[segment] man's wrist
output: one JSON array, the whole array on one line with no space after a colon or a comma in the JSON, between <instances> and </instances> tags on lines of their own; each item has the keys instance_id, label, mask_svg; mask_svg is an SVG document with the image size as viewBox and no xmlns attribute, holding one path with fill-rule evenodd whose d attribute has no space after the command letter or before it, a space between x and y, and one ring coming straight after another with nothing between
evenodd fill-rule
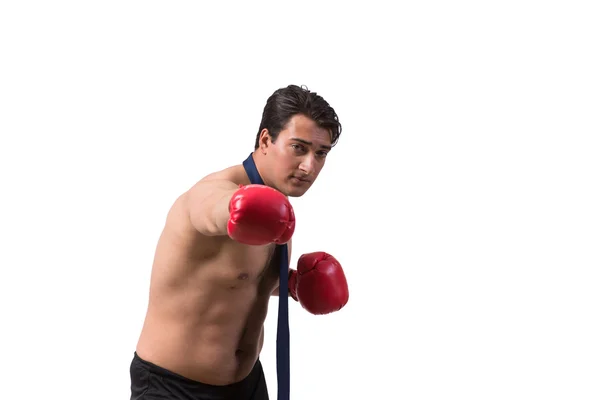
<instances>
[{"instance_id":1,"label":"man's wrist","mask_svg":"<svg viewBox=\"0 0 600 400\"><path fill-rule=\"evenodd\" d=\"M296 301L298 301L296 289L297 285L297 271L292 269L289 269L288 276L288 290L289 296L293 298Z\"/></svg>"}]
</instances>

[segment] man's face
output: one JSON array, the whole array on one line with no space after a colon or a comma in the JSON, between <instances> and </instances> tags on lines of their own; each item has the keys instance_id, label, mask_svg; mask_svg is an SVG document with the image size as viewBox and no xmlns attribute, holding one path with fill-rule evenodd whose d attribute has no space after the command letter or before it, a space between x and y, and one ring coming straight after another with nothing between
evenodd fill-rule
<instances>
[{"instance_id":1,"label":"man's face","mask_svg":"<svg viewBox=\"0 0 600 400\"><path fill-rule=\"evenodd\" d=\"M262 150L266 152L268 169L269 183L288 196L293 197L302 196L311 186L318 176L325 163L326 156L331 149L331 139L329 131L318 126L314 121L303 115L295 115L280 133L274 143L267 139L261 143Z\"/></svg>"}]
</instances>

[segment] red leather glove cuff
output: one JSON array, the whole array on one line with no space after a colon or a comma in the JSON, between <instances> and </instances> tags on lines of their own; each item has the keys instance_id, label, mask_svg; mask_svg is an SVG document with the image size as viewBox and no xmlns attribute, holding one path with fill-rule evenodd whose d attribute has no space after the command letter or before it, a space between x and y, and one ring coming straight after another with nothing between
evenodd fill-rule
<instances>
[{"instance_id":1,"label":"red leather glove cuff","mask_svg":"<svg viewBox=\"0 0 600 400\"><path fill-rule=\"evenodd\" d=\"M293 299L297 302L298 300L296 287L297 289L297 271L292 269L291 268L288 277L288 291Z\"/></svg>"}]
</instances>

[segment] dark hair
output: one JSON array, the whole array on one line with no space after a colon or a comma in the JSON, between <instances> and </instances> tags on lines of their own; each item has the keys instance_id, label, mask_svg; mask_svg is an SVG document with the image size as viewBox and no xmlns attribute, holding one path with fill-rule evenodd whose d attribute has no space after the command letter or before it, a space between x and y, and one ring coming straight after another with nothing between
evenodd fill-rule
<instances>
[{"instance_id":1,"label":"dark hair","mask_svg":"<svg viewBox=\"0 0 600 400\"><path fill-rule=\"evenodd\" d=\"M330 131L331 135L332 147L336 144L341 133L342 128L335 110L321 96L314 92L309 91L306 86L288 85L290 86L276 90L268 99L264 108L260 125L256 138L255 145L256 150L259 146L259 139L261 131L266 128L269 132L272 141L275 141L280 132L294 115L301 114L315 121L317 125Z\"/></svg>"}]
</instances>

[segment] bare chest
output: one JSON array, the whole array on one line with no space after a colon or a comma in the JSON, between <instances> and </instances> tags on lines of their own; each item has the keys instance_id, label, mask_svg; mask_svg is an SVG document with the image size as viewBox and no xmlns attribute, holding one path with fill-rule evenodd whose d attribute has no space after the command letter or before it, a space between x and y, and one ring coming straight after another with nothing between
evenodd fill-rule
<instances>
[{"instance_id":1,"label":"bare chest","mask_svg":"<svg viewBox=\"0 0 600 400\"><path fill-rule=\"evenodd\" d=\"M275 245L263 246L248 246L233 242L224 245L215 261L215 265L212 268L218 278L219 285L229 290L241 290L245 288L256 288L259 294L272 291L275 287L278 281L281 252Z\"/></svg>"},{"instance_id":2,"label":"bare chest","mask_svg":"<svg viewBox=\"0 0 600 400\"><path fill-rule=\"evenodd\" d=\"M195 293L198 297L203 297L245 291L251 297L270 294L275 288L278 282L281 257L281 248L273 244L264 246L249 246L230 240L214 237L188 236L177 236L166 233L161 239L157 253L153 270L154 281L163 285L176 288L186 287L186 294Z\"/></svg>"}]
</instances>

